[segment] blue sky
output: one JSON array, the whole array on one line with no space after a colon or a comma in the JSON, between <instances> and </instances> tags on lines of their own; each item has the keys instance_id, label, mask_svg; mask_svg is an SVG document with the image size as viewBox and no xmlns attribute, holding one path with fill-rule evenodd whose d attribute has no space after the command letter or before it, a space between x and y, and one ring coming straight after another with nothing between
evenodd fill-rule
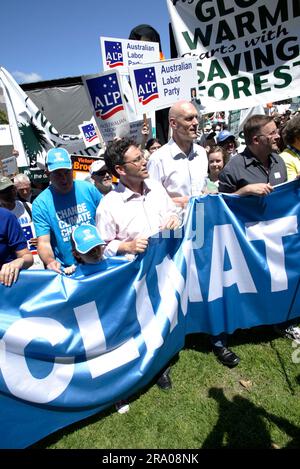
<instances>
[{"instance_id":1,"label":"blue sky","mask_svg":"<svg viewBox=\"0 0 300 469\"><path fill-rule=\"evenodd\" d=\"M8 70L20 83L97 73L102 70L102 65L100 49L100 36L123 38L127 38L132 28L143 23L149 24L159 32L165 57L170 59L168 26L169 18L166 0L85 0L81 2L74 0L52 0L48 2L41 0L5 0L1 7L1 34L0 65Z\"/></svg>"}]
</instances>

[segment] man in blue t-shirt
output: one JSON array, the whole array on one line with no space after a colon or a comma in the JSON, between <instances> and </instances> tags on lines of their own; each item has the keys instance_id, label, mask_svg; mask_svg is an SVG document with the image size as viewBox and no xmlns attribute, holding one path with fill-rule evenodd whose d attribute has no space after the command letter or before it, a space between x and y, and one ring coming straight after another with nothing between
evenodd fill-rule
<instances>
[{"instance_id":1,"label":"man in blue t-shirt","mask_svg":"<svg viewBox=\"0 0 300 469\"><path fill-rule=\"evenodd\" d=\"M70 156L66 150L62 148L54 148L48 151L46 160L47 170L51 185L41 193L34 201L32 207L32 214L38 240L38 253L47 268L56 272L61 273L61 266L66 267L70 266L75 263L71 248L70 237L72 230L83 223L95 224L95 216L97 207L102 197L101 193L91 184L85 181L73 181L72 170L72 165Z\"/></svg>"}]
</instances>

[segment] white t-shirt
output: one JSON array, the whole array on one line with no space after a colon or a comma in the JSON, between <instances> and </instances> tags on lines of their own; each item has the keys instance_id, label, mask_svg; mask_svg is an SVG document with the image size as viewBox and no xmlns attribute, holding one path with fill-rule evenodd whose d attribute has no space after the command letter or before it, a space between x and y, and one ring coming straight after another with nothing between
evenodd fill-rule
<instances>
[{"instance_id":1,"label":"white t-shirt","mask_svg":"<svg viewBox=\"0 0 300 469\"><path fill-rule=\"evenodd\" d=\"M196 196L200 195L205 183L208 172L208 161L206 152L204 148L197 144L193 144L189 155L184 154L173 139L171 138L169 142L153 153L148 160L148 169L151 179L157 180L164 186L170 197L187 196Z\"/></svg>"}]
</instances>

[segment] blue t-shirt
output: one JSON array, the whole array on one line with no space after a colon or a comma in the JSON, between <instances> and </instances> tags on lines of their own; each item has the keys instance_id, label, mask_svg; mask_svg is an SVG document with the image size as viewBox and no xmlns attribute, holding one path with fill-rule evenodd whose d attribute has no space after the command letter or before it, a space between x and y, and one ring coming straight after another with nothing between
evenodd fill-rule
<instances>
[{"instance_id":1,"label":"blue t-shirt","mask_svg":"<svg viewBox=\"0 0 300 469\"><path fill-rule=\"evenodd\" d=\"M59 194L51 185L40 194L34 201L32 205L32 215L37 237L50 234L50 241L56 259L64 266L72 265L75 261L71 251L70 234L75 227L85 223L95 225L95 220L96 210L103 195L90 183L85 181L74 181L72 190L66 194Z\"/></svg>"},{"instance_id":2,"label":"blue t-shirt","mask_svg":"<svg viewBox=\"0 0 300 469\"><path fill-rule=\"evenodd\" d=\"M0 269L2 265L16 259L16 255L15 252L27 248L27 242L24 235L23 231L16 217L13 213L6 209L0 207Z\"/></svg>"}]
</instances>

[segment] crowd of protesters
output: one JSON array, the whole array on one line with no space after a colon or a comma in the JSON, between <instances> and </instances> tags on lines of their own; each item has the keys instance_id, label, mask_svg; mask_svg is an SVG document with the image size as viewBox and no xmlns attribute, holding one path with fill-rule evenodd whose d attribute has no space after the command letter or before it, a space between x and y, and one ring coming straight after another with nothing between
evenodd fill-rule
<instances>
[{"instance_id":1,"label":"crowd of protesters","mask_svg":"<svg viewBox=\"0 0 300 469\"><path fill-rule=\"evenodd\" d=\"M173 230L179 227L187 210L189 198L209 193L232 193L244 196L254 195L263 197L271 193L276 185L297 178L300 173L300 115L290 113L283 118L269 115L253 115L246 121L243 130L246 147L240 152L238 138L226 126L225 122L200 129L198 111L191 101L178 101L170 108L168 122L170 137L166 144L152 136L147 125L142 126L143 142L141 146L126 138L113 140L101 153L101 157L92 164L86 181L73 180L72 163L69 153L63 148L49 149L46 160L46 172L49 178L49 186L39 194L32 194L30 181L26 175L19 174L12 180L6 177L0 177L0 282L8 287L17 280L19 270L32 267L33 259L30 249L35 246L43 267L61 274L78 275L82 264L101 264L102 258L125 255L131 258L145 251L148 246L148 238L163 229ZM218 360L225 366L232 367L238 365L240 359L228 346L228 336L223 333L211 337L212 349ZM300 341L300 331L295 323L283 323L277 330L283 335ZM163 389L169 389L171 385L168 366L158 378L157 384ZM86 236L88 228L77 230L81 227L92 226L95 244L89 244L92 235ZM25 238L22 229L26 228L31 225L31 237ZM126 402L118 406L121 411L129 406Z\"/></svg>"}]
</instances>

